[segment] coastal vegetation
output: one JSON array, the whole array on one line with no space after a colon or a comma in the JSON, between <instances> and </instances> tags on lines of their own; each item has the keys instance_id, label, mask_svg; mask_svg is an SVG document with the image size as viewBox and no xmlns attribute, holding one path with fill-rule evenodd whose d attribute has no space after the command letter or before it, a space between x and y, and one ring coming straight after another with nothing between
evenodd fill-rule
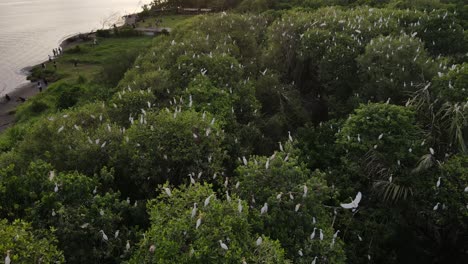
<instances>
[{"instance_id":1,"label":"coastal vegetation","mask_svg":"<svg viewBox=\"0 0 468 264\"><path fill-rule=\"evenodd\" d=\"M86 42L70 48L57 60L58 68L34 69L31 78L49 78L53 82L46 91L29 100L16 111L17 123L0 136L0 251L17 263L363 263L465 263L467 259L468 187L468 34L466 30L468 7L463 1L422 0L418 1L285 1L281 0L193 1L155 1L136 25L145 27L160 20L172 31L152 38L143 36L99 38L99 45ZM175 6L219 9L219 13L184 16L162 16L161 9Z\"/></svg>"}]
</instances>

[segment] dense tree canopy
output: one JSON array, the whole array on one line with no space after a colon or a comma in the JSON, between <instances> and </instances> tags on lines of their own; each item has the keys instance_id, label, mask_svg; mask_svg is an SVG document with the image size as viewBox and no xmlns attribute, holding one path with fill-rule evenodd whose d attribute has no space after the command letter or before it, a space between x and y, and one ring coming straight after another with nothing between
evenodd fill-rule
<instances>
[{"instance_id":1,"label":"dense tree canopy","mask_svg":"<svg viewBox=\"0 0 468 264\"><path fill-rule=\"evenodd\" d=\"M169 33L155 37L150 47L141 51L115 87L99 90L97 98L83 103L75 98L87 87L86 82L43 93L54 93L57 103L56 109L39 97L18 112L18 123L0 136L0 252L17 263L41 262L95 263L465 263L467 258L468 126L467 4L463 1L415 1L227 0L191 1L156 1L145 11L146 19L157 19L174 8L212 8L220 13L197 15L183 20Z\"/></svg>"}]
</instances>

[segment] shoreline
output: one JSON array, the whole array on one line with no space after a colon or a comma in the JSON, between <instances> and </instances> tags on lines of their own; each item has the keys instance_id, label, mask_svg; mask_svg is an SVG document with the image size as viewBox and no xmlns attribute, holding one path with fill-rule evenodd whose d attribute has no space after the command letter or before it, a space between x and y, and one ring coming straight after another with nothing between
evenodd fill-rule
<instances>
[{"instance_id":1,"label":"shoreline","mask_svg":"<svg viewBox=\"0 0 468 264\"><path fill-rule=\"evenodd\" d=\"M8 93L2 95L0 99L0 133L2 133L15 122L15 115L17 107L24 103L24 102L19 99L21 97L27 100L40 93L36 85L36 82L32 82L26 79L27 82L20 84ZM63 51L70 47L81 43L85 41L79 37L83 35L95 39L97 30L93 30L85 33L76 33L65 36L60 39L57 47L61 47ZM19 70L26 78L30 75L32 69L39 66L43 63L49 63L48 59L33 65L25 67ZM136 18L139 13L134 13L121 17L125 20L116 27L120 28L128 24L126 17ZM47 90L48 87L42 81L43 92ZM6 100L5 95L7 94L11 97L10 101ZM111 29L110 26L107 30Z\"/></svg>"},{"instance_id":2,"label":"shoreline","mask_svg":"<svg viewBox=\"0 0 468 264\"><path fill-rule=\"evenodd\" d=\"M15 114L17 107L24 103L19 98L21 97L27 100L33 97L40 92L36 86L36 82L32 82L26 79L26 82L17 86L12 90L8 93L5 93L0 99L0 133L4 132L7 128L14 124L15 118ZM85 33L78 33L66 36L62 38L60 44L57 46L60 47L64 50L69 47L83 42L81 39L76 40L74 39L81 35L86 35L88 36L93 35L97 32L92 31ZM26 78L30 75L33 68L37 67L43 63L47 63L48 59L35 65L27 66L19 70ZM7 101L5 97L6 94L10 95L11 100ZM48 87L42 82L44 92Z\"/></svg>"}]
</instances>

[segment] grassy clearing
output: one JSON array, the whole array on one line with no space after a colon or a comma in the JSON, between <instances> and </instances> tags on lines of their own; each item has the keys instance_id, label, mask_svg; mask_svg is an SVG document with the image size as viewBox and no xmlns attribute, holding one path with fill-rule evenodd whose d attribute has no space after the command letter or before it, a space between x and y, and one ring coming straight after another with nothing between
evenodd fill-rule
<instances>
[{"instance_id":1,"label":"grassy clearing","mask_svg":"<svg viewBox=\"0 0 468 264\"><path fill-rule=\"evenodd\" d=\"M56 59L57 68L55 69L52 62L47 62L45 71L40 65L33 68L31 78L34 81L45 78L49 81L49 85L45 91L31 98L25 103L19 106L16 111L15 117L17 123L32 123L38 117L77 105L81 105L93 100L97 100L107 98L112 91L112 89L123 76L138 55L146 50L152 42L152 37L143 37L119 38L104 38L98 39L98 46L93 45L91 41L82 43L68 47L61 56ZM77 66L73 65L76 60L78 62Z\"/></svg>"},{"instance_id":2,"label":"grassy clearing","mask_svg":"<svg viewBox=\"0 0 468 264\"><path fill-rule=\"evenodd\" d=\"M194 17L194 15L166 15L162 16L152 16L145 18L145 22L141 21L137 22L136 26L139 27L156 27L156 21L161 20L162 20L162 22L157 24L158 27L173 28L174 28L179 24L184 21L192 17Z\"/></svg>"}]
</instances>

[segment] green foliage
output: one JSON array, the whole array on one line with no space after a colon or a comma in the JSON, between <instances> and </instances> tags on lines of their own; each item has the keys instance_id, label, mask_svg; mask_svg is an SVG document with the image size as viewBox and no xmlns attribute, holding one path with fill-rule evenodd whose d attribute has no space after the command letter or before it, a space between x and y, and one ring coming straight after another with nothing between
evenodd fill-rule
<instances>
[{"instance_id":1,"label":"green foliage","mask_svg":"<svg viewBox=\"0 0 468 264\"><path fill-rule=\"evenodd\" d=\"M331 217L322 203L332 198L334 193L326 186L323 174L318 171L311 173L303 165L298 162L293 149L288 146L285 150L292 153L278 152L271 157L252 157L248 164L240 167L236 171L239 176L239 189L233 189L238 195L246 200L250 200L250 217L255 224L253 229L274 239L279 240L290 258L296 263L309 263L317 256L335 263L345 263L345 257L341 248L341 243L338 238L332 243L334 231L331 227ZM260 209L266 202L269 208L267 213L261 214ZM324 235L324 240L319 240L319 229ZM310 236L315 231L315 238L310 241Z\"/></svg>"},{"instance_id":2,"label":"green foliage","mask_svg":"<svg viewBox=\"0 0 468 264\"><path fill-rule=\"evenodd\" d=\"M53 235L53 231L48 231L38 232L35 234L29 223L20 220L16 220L10 224L7 220L0 220L0 252L5 252L9 257L12 263L55 263L57 262L64 263L64 257L61 251L57 248L56 243L57 242Z\"/></svg>"},{"instance_id":3,"label":"green foliage","mask_svg":"<svg viewBox=\"0 0 468 264\"><path fill-rule=\"evenodd\" d=\"M168 181L175 186L189 181L189 174L196 178L199 174L203 179L210 180L213 175L220 172L222 162L224 157L221 143L223 139L223 133L214 118L209 114L201 114L193 111L171 112L163 110L159 112L151 112L140 116L140 122L136 122L130 127L122 144L126 162L115 165L124 172L122 176L128 177L130 183L136 187L135 193L147 197L152 194L156 185Z\"/></svg>"},{"instance_id":4,"label":"green foliage","mask_svg":"<svg viewBox=\"0 0 468 264\"><path fill-rule=\"evenodd\" d=\"M391 97L392 102L401 103L405 101L409 97L410 93L415 91L419 84L431 79L436 74L437 64L427 54L420 40L407 35L403 35L398 37L382 36L372 40L366 47L365 53L357 58L361 73L360 75L364 85L360 92L368 98L377 101L384 101Z\"/></svg>"},{"instance_id":5,"label":"green foliage","mask_svg":"<svg viewBox=\"0 0 468 264\"><path fill-rule=\"evenodd\" d=\"M170 197L164 192L156 199L150 201L148 205L151 223L151 227L139 244L136 252L129 263L240 263L244 260L248 263L289 263L284 258L284 253L278 242L263 237L263 242L258 248L255 244L257 237L252 233L248 219L249 211L245 202L233 196L231 201L221 200L221 197L217 197L209 185L202 185L198 184L178 189L172 189ZM190 217L195 203L197 207L194 217ZM221 248L219 240L227 246L227 250ZM245 208L242 212L238 211L238 203ZM210 196L208 205L204 206L205 200ZM201 221L197 229L197 221Z\"/></svg>"}]
</instances>

